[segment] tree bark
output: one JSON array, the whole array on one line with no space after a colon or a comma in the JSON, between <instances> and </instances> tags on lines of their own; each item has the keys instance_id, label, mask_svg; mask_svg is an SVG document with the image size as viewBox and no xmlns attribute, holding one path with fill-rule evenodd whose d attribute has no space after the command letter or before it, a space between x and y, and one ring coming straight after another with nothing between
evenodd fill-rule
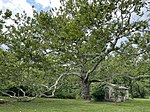
<instances>
[{"instance_id":1,"label":"tree bark","mask_svg":"<svg viewBox=\"0 0 150 112\"><path fill-rule=\"evenodd\" d=\"M88 100L92 99L91 98L90 93L90 85L89 81L83 81L82 79L81 84L81 88L82 86L81 91L81 99Z\"/></svg>"},{"instance_id":2,"label":"tree bark","mask_svg":"<svg viewBox=\"0 0 150 112\"><path fill-rule=\"evenodd\" d=\"M132 100L134 98L133 91L133 81L131 79L129 83L130 88L130 92Z\"/></svg>"}]
</instances>

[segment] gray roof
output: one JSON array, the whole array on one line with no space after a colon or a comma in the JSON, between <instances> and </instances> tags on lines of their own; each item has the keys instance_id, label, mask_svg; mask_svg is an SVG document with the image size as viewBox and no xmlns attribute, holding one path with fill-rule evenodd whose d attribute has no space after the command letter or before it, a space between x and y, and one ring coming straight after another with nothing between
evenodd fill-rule
<instances>
[{"instance_id":1,"label":"gray roof","mask_svg":"<svg viewBox=\"0 0 150 112\"><path fill-rule=\"evenodd\" d=\"M104 86L107 87L118 87L116 88L121 89L128 90L128 88L126 87L117 85L117 84L108 83Z\"/></svg>"}]
</instances>

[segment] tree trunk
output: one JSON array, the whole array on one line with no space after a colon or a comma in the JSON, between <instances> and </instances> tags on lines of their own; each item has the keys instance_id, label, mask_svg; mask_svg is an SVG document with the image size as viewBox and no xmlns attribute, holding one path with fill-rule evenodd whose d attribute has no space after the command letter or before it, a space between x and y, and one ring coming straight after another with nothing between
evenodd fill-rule
<instances>
[{"instance_id":1,"label":"tree trunk","mask_svg":"<svg viewBox=\"0 0 150 112\"><path fill-rule=\"evenodd\" d=\"M90 93L90 85L89 81L82 81L81 84L81 88L82 86L81 91L81 99L88 100L92 99L91 98Z\"/></svg>"},{"instance_id":2,"label":"tree trunk","mask_svg":"<svg viewBox=\"0 0 150 112\"><path fill-rule=\"evenodd\" d=\"M140 98L144 98L145 97L145 93L144 88L143 86L140 90L140 85L139 87L138 83L136 83L137 87L137 91L139 94Z\"/></svg>"},{"instance_id":3,"label":"tree trunk","mask_svg":"<svg viewBox=\"0 0 150 112\"><path fill-rule=\"evenodd\" d=\"M129 83L131 84L129 84L130 88L130 92L132 100L134 98L133 91L133 81L131 79Z\"/></svg>"}]
</instances>

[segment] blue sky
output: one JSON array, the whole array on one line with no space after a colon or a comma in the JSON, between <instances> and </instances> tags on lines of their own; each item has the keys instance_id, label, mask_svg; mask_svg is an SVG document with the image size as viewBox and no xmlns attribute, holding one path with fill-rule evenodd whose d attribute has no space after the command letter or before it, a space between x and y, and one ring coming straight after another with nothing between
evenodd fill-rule
<instances>
[{"instance_id":1,"label":"blue sky","mask_svg":"<svg viewBox=\"0 0 150 112\"><path fill-rule=\"evenodd\" d=\"M0 10L1 10L5 11L3 10L9 9L13 11L15 13L19 12L26 11L26 13L30 16L32 16L33 13L32 12L33 9L32 8L33 4L34 5L36 10L38 11L43 10L47 10L51 8L52 7L59 7L60 5L60 4L59 0L0 0Z\"/></svg>"}]
</instances>

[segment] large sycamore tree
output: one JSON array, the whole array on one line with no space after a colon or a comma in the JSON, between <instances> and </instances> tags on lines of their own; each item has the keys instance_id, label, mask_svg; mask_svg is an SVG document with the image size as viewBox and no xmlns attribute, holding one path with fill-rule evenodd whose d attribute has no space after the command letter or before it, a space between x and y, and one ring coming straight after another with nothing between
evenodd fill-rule
<instances>
[{"instance_id":1,"label":"large sycamore tree","mask_svg":"<svg viewBox=\"0 0 150 112\"><path fill-rule=\"evenodd\" d=\"M130 55L141 55L149 50L149 37L144 35L144 34L148 32L148 20L137 19L133 19L134 16L141 18L145 14L141 11L143 10L148 13L146 7L148 3L144 2L141 0L75 0L61 0L62 6L58 9L51 10L48 12L41 11L40 13L34 12L34 19L26 16L20 16L17 14L15 19L12 19L18 27L11 26L7 27L7 30L4 34L4 41L3 43L9 47L9 51L17 57L20 62L25 62L28 66L24 68L34 68L39 69L43 66L42 72L51 69L58 70L57 74L61 67L62 68L60 73L64 72L65 73L58 78L59 79L65 76L73 75L78 76L80 80L81 90L81 99L90 99L90 84L94 82L100 82L105 80L99 79L95 76L94 72L101 63L109 58L109 56L114 54L114 52ZM138 52L133 54L131 50L126 50L133 46L139 46ZM9 19L11 14L8 10L3 17L5 19ZM32 74L31 70L27 69L29 73ZM50 60L50 64L46 64L49 62L48 59ZM59 84L57 79L56 84ZM54 67L47 67L51 65Z\"/></svg>"},{"instance_id":2,"label":"large sycamore tree","mask_svg":"<svg viewBox=\"0 0 150 112\"><path fill-rule=\"evenodd\" d=\"M67 66L69 71L67 71L68 75L70 74L75 75L79 77L81 81L81 99L90 99L90 83L96 82L103 81L103 79L94 79L94 72L101 63L103 61L107 60L109 56L115 52L130 55L139 55L148 51L149 43L149 37L142 35L148 31L148 20L136 19L134 21L133 17L137 14L139 18L143 16L142 8L145 8L146 11L146 2L142 2L141 0L95 0L91 1L85 0L69 0L65 1L61 1L62 5L57 13L57 28L60 30L54 31L56 33L55 42L52 38L52 44L58 43L56 48L62 58L62 63ZM139 48L137 53L135 54L130 50L125 50L130 48L133 46L138 46Z\"/></svg>"}]
</instances>

